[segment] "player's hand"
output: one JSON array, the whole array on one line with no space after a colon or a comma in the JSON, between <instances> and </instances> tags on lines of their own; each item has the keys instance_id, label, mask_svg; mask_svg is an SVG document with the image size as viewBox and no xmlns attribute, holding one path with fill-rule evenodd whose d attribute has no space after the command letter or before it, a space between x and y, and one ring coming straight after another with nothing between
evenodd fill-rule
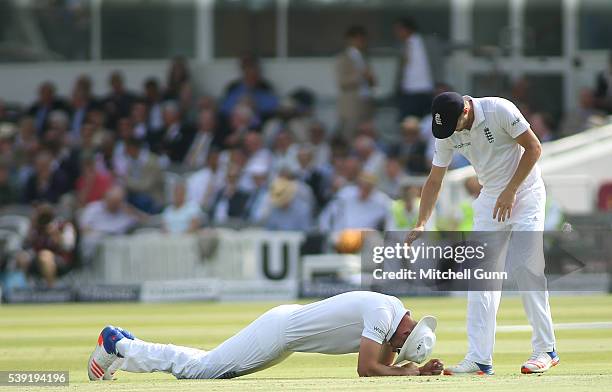
<instances>
[{"instance_id":1,"label":"player's hand","mask_svg":"<svg viewBox=\"0 0 612 392\"><path fill-rule=\"evenodd\" d=\"M417 376L421 374L419 368L416 364L412 362L409 362L401 366L402 368L406 369L406 376Z\"/></svg>"},{"instance_id":2,"label":"player's hand","mask_svg":"<svg viewBox=\"0 0 612 392\"><path fill-rule=\"evenodd\" d=\"M421 236L424 231L424 226L418 226L414 228L406 235L405 242L407 245L411 245L415 240Z\"/></svg>"},{"instance_id":3,"label":"player's hand","mask_svg":"<svg viewBox=\"0 0 612 392\"><path fill-rule=\"evenodd\" d=\"M438 359L430 359L432 360L428 361L425 365L420 368L419 367L420 373L420 375L427 376L436 375L440 375L443 370L444 366L442 362Z\"/></svg>"},{"instance_id":4,"label":"player's hand","mask_svg":"<svg viewBox=\"0 0 612 392\"><path fill-rule=\"evenodd\" d=\"M515 202L516 196L515 192L505 189L499 196L493 211L493 219L497 219L498 222L504 222L510 218L513 206Z\"/></svg>"}]
</instances>

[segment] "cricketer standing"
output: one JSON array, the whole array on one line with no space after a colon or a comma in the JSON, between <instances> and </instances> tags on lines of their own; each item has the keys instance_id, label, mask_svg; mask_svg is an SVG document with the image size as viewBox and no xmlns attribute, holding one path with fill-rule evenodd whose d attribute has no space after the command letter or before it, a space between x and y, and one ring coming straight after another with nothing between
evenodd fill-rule
<instances>
[{"instance_id":1,"label":"cricketer standing","mask_svg":"<svg viewBox=\"0 0 612 392\"><path fill-rule=\"evenodd\" d=\"M526 314L533 329L532 341L533 353L521 367L521 373L543 373L560 362L555 349L555 339L546 285L542 236L544 221L546 193L537 162L541 154L541 145L526 119L512 102L498 97L475 98L448 91L436 96L432 104L432 132L436 139L431 171L422 191L419 217L414 229L408 233L406 241L411 244L422 232L435 206L445 173L455 151L466 157L474 168L482 188L480 195L473 203L474 215L473 231L497 231L500 241L494 245L500 261L511 268L511 273L516 279ZM445 369L444 373L450 375L471 374L494 375L492 356L495 342L496 316L501 297L501 291L469 291L468 296L467 321L468 353L459 364ZM528 285L535 281L537 286Z\"/></svg>"}]
</instances>

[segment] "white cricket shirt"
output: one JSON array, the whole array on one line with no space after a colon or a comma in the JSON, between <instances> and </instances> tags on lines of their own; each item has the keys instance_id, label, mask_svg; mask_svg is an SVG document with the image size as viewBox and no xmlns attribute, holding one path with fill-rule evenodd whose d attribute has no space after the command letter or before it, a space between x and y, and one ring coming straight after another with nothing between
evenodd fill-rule
<instances>
[{"instance_id":1,"label":"white cricket shirt","mask_svg":"<svg viewBox=\"0 0 612 392\"><path fill-rule=\"evenodd\" d=\"M328 354L336 354L355 353L359 351L360 340L362 336L381 344L389 340L396 330L402 318L407 312L400 300L394 297L378 293L363 291L354 291L334 296L324 300L298 307L290 314L287 324L285 337L288 350L296 352L310 352Z\"/></svg>"},{"instance_id":2,"label":"white cricket shirt","mask_svg":"<svg viewBox=\"0 0 612 392\"><path fill-rule=\"evenodd\" d=\"M474 121L471 129L453 133L448 139L435 139L435 149L432 164L439 167L448 167L455 151L463 155L473 166L479 181L483 187L481 192L486 195L496 197L502 192L510 181L516 170L524 150L514 139L529 129L530 125L514 104L506 99L495 97L474 98L465 96L473 101L474 115ZM541 178L541 172L537 163L519 188L519 190L531 187Z\"/></svg>"}]
</instances>

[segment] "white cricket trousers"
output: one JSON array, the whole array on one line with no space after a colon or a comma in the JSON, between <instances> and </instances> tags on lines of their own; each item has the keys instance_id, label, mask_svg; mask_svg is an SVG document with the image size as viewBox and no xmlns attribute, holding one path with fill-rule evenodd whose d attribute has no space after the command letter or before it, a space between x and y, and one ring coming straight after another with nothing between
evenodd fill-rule
<instances>
[{"instance_id":1,"label":"white cricket trousers","mask_svg":"<svg viewBox=\"0 0 612 392\"><path fill-rule=\"evenodd\" d=\"M287 358L292 353L286 349L285 332L288 317L299 305L281 305L268 311L232 337L222 343L210 352L197 349L169 344L162 344L150 343L139 340L122 339L117 344L118 352L125 357L120 369L129 372L145 373L159 371L171 373L178 379L205 379L228 378L236 377L264 369L278 363Z\"/></svg>"},{"instance_id":2,"label":"white cricket trousers","mask_svg":"<svg viewBox=\"0 0 612 392\"><path fill-rule=\"evenodd\" d=\"M555 348L555 339L544 270L543 233L544 228L546 193L543 182L541 180L532 187L519 191L509 220L503 223L493 219L493 212L497 198L482 194L473 202L474 216L473 231L500 231L494 237L497 243L487 245L488 250L495 249L499 262L516 282L521 294L523 306L532 329L532 345L534 352L551 351ZM468 345L467 359L486 365L492 365L492 357L495 341L496 317L501 297L501 291L469 291L468 296L467 323Z\"/></svg>"}]
</instances>

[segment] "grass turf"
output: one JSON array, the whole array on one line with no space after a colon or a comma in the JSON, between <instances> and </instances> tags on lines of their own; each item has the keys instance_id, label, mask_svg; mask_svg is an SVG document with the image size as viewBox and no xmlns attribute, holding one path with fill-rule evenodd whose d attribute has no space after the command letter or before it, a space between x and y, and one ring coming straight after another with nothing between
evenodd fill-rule
<instances>
[{"instance_id":1,"label":"grass turf","mask_svg":"<svg viewBox=\"0 0 612 392\"><path fill-rule=\"evenodd\" d=\"M99 391L162 391L239 390L243 391L298 390L375 390L407 388L417 391L522 391L526 390L587 391L612 389L612 329L561 329L557 331L558 348L562 363L543 376L519 375L520 364L530 355L530 332L498 332L495 355L496 377L404 377L359 379L356 374L356 355L329 356L314 354L294 354L285 362L261 372L230 380L177 381L169 374L132 374L118 372L116 381L91 383L87 379L86 362L102 326L111 323L128 329L141 339L210 349L249 323L275 303L184 303L180 304L81 304L0 306L0 370L70 370L70 390ZM449 365L463 358L467 345L464 328L466 302L461 298L404 298L404 303L417 317L426 314L435 314L439 318L438 340L434 355ZM551 298L554 321L559 323L612 322L612 296L559 296ZM498 318L498 325L522 325L527 323L518 297L503 298ZM8 391L37 390L41 391L66 390L66 388L0 387Z\"/></svg>"}]
</instances>

